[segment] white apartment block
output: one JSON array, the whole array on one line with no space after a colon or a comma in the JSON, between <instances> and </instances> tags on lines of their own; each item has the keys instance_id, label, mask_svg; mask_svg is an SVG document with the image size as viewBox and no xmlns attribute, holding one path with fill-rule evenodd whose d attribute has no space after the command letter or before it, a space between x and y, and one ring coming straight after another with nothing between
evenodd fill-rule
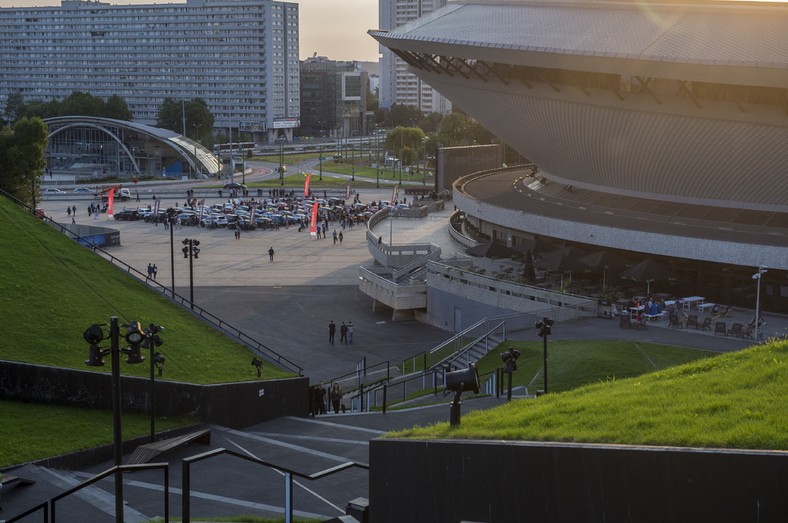
<instances>
[{"instance_id":1,"label":"white apartment block","mask_svg":"<svg viewBox=\"0 0 788 523\"><path fill-rule=\"evenodd\" d=\"M0 55L3 59L0 74L0 110L4 109L9 92L22 91L25 101L62 99L77 90L106 98L115 94L126 100L138 123L155 125L159 106L166 97L187 101L196 98L203 98L214 116L216 129L254 132L255 141L272 141L283 135L291 138L293 128L298 126L300 106L299 24L297 3L266 0L188 0L184 3L133 5L117 5L87 0L62 0L60 7L0 8Z\"/></svg>"},{"instance_id":2,"label":"white apartment block","mask_svg":"<svg viewBox=\"0 0 788 523\"><path fill-rule=\"evenodd\" d=\"M425 113L436 112L443 114L451 112L451 103L412 73L408 72L408 65L387 48L381 48L381 71L379 100L382 108L387 108L394 104L416 107ZM381 30L391 30L430 13L446 5L447 0L379 0L379 24Z\"/></svg>"}]
</instances>

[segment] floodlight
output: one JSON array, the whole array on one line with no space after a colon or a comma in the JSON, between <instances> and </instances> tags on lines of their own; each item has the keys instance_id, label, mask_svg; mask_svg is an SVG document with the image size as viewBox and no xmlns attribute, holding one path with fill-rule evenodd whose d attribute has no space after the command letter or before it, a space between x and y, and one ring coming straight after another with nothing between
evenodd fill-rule
<instances>
[{"instance_id":1,"label":"floodlight","mask_svg":"<svg viewBox=\"0 0 788 523\"><path fill-rule=\"evenodd\" d=\"M94 324L84 331L83 336L86 342L92 345L97 345L105 338L103 330L99 324Z\"/></svg>"},{"instance_id":2,"label":"floodlight","mask_svg":"<svg viewBox=\"0 0 788 523\"><path fill-rule=\"evenodd\" d=\"M153 354L152 360L155 366L158 370L158 375L162 377L163 371L163 367L166 360L165 356L158 352Z\"/></svg>"},{"instance_id":3,"label":"floodlight","mask_svg":"<svg viewBox=\"0 0 788 523\"><path fill-rule=\"evenodd\" d=\"M143 362L145 358L141 353L141 345L144 339L146 341L146 335L138 321L133 321L127 326L128 330L125 338L130 345L124 352L128 354L126 362L130 364L137 364Z\"/></svg>"},{"instance_id":4,"label":"floodlight","mask_svg":"<svg viewBox=\"0 0 788 523\"><path fill-rule=\"evenodd\" d=\"M447 373L445 378L446 384L445 388L447 392L456 392L460 393L473 390L474 394L479 394L480 388L478 373L473 363L471 363L468 368Z\"/></svg>"}]
</instances>

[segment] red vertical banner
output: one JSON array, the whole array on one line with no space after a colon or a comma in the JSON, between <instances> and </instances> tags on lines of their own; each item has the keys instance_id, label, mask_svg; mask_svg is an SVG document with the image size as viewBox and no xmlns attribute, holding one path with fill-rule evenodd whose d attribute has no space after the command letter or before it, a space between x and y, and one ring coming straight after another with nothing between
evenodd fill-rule
<instances>
[{"instance_id":1,"label":"red vertical banner","mask_svg":"<svg viewBox=\"0 0 788 523\"><path fill-rule=\"evenodd\" d=\"M108 217L112 217L114 213L114 195L115 187L111 188L108 194L108 200L107 215Z\"/></svg>"},{"instance_id":2,"label":"red vertical banner","mask_svg":"<svg viewBox=\"0 0 788 523\"><path fill-rule=\"evenodd\" d=\"M309 196L309 189L311 174L306 174L305 177L304 192L304 196L307 197Z\"/></svg>"},{"instance_id":3,"label":"red vertical banner","mask_svg":"<svg viewBox=\"0 0 788 523\"><path fill-rule=\"evenodd\" d=\"M313 204L312 208L310 224L310 235L316 238L317 234L317 229L318 207L318 203L316 200Z\"/></svg>"},{"instance_id":4,"label":"red vertical banner","mask_svg":"<svg viewBox=\"0 0 788 523\"><path fill-rule=\"evenodd\" d=\"M391 201L390 203L392 206L395 205L395 201L398 199L399 189L399 184L396 184L393 189Z\"/></svg>"}]
</instances>

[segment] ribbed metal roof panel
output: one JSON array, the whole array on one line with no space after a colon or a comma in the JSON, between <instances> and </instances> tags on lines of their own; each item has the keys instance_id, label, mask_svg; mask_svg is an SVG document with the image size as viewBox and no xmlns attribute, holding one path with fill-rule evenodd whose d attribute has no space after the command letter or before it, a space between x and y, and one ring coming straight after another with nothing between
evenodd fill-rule
<instances>
[{"instance_id":1,"label":"ribbed metal roof panel","mask_svg":"<svg viewBox=\"0 0 788 523\"><path fill-rule=\"evenodd\" d=\"M402 26L385 34L388 38L434 42L477 47L488 47L565 54L718 65L731 65L787 69L788 65L788 9L783 5L731 5L715 4L692 6L677 4L631 4L607 2L486 2L477 0L456 2L423 18Z\"/></svg>"}]
</instances>

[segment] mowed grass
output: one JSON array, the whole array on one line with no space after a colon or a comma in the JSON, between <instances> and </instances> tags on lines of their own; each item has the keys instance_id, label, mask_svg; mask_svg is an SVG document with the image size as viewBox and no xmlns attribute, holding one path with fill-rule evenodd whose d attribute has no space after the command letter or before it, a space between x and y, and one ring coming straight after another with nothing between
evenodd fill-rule
<instances>
[{"instance_id":1,"label":"mowed grass","mask_svg":"<svg viewBox=\"0 0 788 523\"><path fill-rule=\"evenodd\" d=\"M84 363L89 349L81 334L93 323L106 324L111 316L117 316L121 324L137 319L144 326L155 323L166 327L161 336L165 343L158 349L167 359L163 376L159 379L204 384L257 379L250 351L204 323L119 269L41 221L34 218L4 198L0 198L0 252L4 253L0 276L0 310L5 311L0 359L110 373L109 356L104 367L87 367ZM123 375L148 376L149 364L129 365L123 362L121 371ZM264 378L279 378L293 375L266 363L263 367ZM113 248L111 252L122 259L124 248ZM107 339L102 346L110 346Z\"/></svg>"},{"instance_id":2,"label":"mowed grass","mask_svg":"<svg viewBox=\"0 0 788 523\"><path fill-rule=\"evenodd\" d=\"M0 440L4 442L0 447L0 468L113 443L113 420L112 411L60 406L53 406L18 402L0 401ZM124 413L122 417L122 431L124 440L149 434L150 428L150 420L148 416ZM174 419L156 417L156 431L158 432L186 425L198 423L198 421L186 417Z\"/></svg>"},{"instance_id":3,"label":"mowed grass","mask_svg":"<svg viewBox=\"0 0 788 523\"><path fill-rule=\"evenodd\" d=\"M563 392L551 392L534 400L516 400L498 408L464 414L460 426L452 428L446 423L392 433L388 437L490 439L608 443L621 444L788 450L788 341L781 340L750 348L741 352L719 355L631 378L602 381ZM556 372L555 385L560 387L560 374Z\"/></svg>"},{"instance_id":4,"label":"mowed grass","mask_svg":"<svg viewBox=\"0 0 788 523\"><path fill-rule=\"evenodd\" d=\"M703 358L714 356L712 352L631 340L619 341L548 341L548 383L550 392L559 392L602 381L613 380L636 376ZM477 369L481 375L503 366L500 354L510 345L522 353L517 362L518 370L513 373L513 384L525 386L533 393L538 389L544 389L543 361L543 341L505 342L478 362Z\"/></svg>"}]
</instances>

